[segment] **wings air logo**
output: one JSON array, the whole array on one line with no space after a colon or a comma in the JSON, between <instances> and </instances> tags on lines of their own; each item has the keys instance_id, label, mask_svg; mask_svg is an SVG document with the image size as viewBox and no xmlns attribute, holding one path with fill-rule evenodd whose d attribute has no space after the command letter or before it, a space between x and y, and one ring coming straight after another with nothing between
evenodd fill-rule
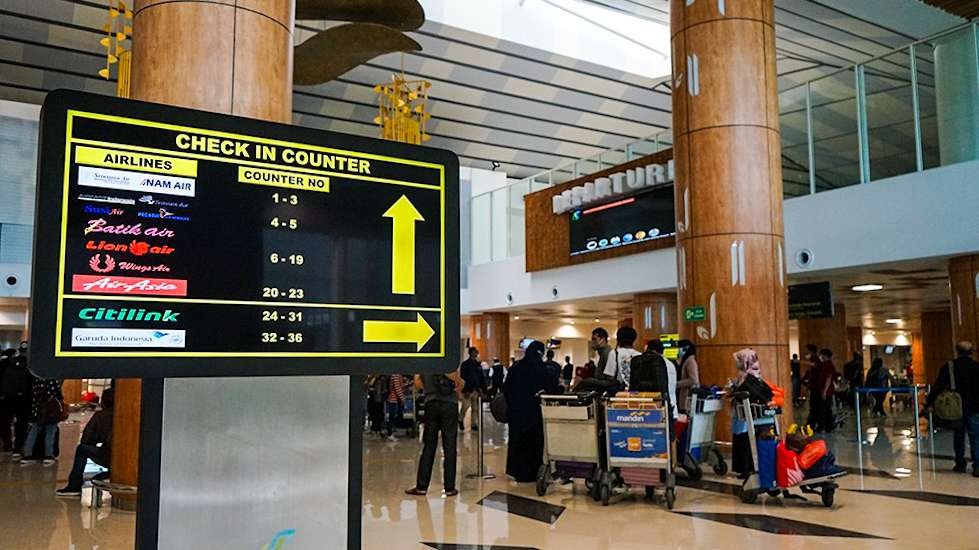
<instances>
[{"instance_id":1,"label":"wings air logo","mask_svg":"<svg viewBox=\"0 0 979 550\"><path fill-rule=\"evenodd\" d=\"M263 546L261 550L281 550L296 533L295 529L288 529L279 532L274 536L271 542Z\"/></svg>"}]
</instances>

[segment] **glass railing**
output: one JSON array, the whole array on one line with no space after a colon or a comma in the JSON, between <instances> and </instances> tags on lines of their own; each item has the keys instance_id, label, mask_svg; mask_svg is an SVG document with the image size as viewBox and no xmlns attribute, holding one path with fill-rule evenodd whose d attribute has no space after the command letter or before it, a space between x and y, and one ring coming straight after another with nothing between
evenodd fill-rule
<instances>
[{"instance_id":1,"label":"glass railing","mask_svg":"<svg viewBox=\"0 0 979 550\"><path fill-rule=\"evenodd\" d=\"M877 57L782 91L779 95L784 197L788 199L979 158L979 23L968 23ZM473 266L525 254L524 195L585 176L634 159L673 147L671 131L664 131L653 136L513 182L504 187L472 198L471 233Z\"/></svg>"},{"instance_id":2,"label":"glass railing","mask_svg":"<svg viewBox=\"0 0 979 550\"><path fill-rule=\"evenodd\" d=\"M873 181L976 158L976 141L979 137L975 108L979 103L979 46L976 23L969 23L943 32L859 64L841 69L830 74L783 91L779 94L784 196L790 198ZM957 122L957 111L970 120Z\"/></svg>"},{"instance_id":3,"label":"glass railing","mask_svg":"<svg viewBox=\"0 0 979 550\"><path fill-rule=\"evenodd\" d=\"M506 186L493 191L474 196L471 201L470 221L471 225L471 260L473 265L499 261L510 257L523 255L525 250L525 223L524 196L531 193L596 173L611 167L661 151L672 147L672 134L667 130L617 148L605 151L595 156L571 162L523 179L512 181Z\"/></svg>"}]
</instances>

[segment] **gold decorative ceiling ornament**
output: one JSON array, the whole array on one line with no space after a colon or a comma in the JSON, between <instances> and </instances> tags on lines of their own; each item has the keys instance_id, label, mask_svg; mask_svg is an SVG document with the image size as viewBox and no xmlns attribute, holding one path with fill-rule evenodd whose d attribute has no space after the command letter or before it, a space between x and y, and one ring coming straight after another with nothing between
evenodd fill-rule
<instances>
[{"instance_id":1,"label":"gold decorative ceiling ornament","mask_svg":"<svg viewBox=\"0 0 979 550\"><path fill-rule=\"evenodd\" d=\"M131 51L126 46L127 41L132 38L132 25L133 13L124 0L109 0L107 10L107 22L103 25L102 30L106 35L98 41L106 50L106 65L97 72L104 80L110 80L113 65L117 65L117 95L121 97L129 97Z\"/></svg>"},{"instance_id":2,"label":"gold decorative ceiling ornament","mask_svg":"<svg viewBox=\"0 0 979 550\"><path fill-rule=\"evenodd\" d=\"M348 71L380 55L397 52L422 51L421 45L403 32L420 28L425 20L424 10L417 0L296 0L296 20L315 20L346 21L347 23L331 27L318 33L295 48L294 55L294 85L316 85L331 81Z\"/></svg>"},{"instance_id":3,"label":"gold decorative ceiling ornament","mask_svg":"<svg viewBox=\"0 0 979 550\"><path fill-rule=\"evenodd\" d=\"M375 85L374 90L378 95L379 113L373 122L378 125L383 139L413 144L421 144L430 140L431 136L426 133L426 128L430 115L427 109L428 91L431 86L430 82L423 80L408 80L403 72L393 75L390 83Z\"/></svg>"}]
</instances>

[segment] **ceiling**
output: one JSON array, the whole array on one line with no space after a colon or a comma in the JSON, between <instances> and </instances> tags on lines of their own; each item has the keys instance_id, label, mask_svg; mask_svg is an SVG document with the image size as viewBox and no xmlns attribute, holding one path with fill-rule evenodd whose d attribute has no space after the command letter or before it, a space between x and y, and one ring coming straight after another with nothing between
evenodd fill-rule
<instances>
[{"instance_id":1,"label":"ceiling","mask_svg":"<svg viewBox=\"0 0 979 550\"><path fill-rule=\"evenodd\" d=\"M924 0L926 3L948 12L964 18L971 19L979 17L979 3L975 0Z\"/></svg>"},{"instance_id":2,"label":"ceiling","mask_svg":"<svg viewBox=\"0 0 979 550\"><path fill-rule=\"evenodd\" d=\"M428 21L413 37L423 45L424 51L403 56L405 72L432 81L431 145L456 151L465 166L488 168L496 161L512 177L523 177L651 135L671 125L671 99L666 83L653 88L657 81ZM0 98L39 103L46 92L61 87L113 94L115 85L96 76L104 58L98 42L105 19L105 3L94 0L5 0L0 10ZM831 6L835 0L777 0L778 71L783 89L906 44L932 31L874 23ZM297 88L294 99L294 123L302 125L362 135L376 135L373 84L385 81L402 66L401 54L383 56L325 85ZM584 0L667 24L668 0ZM297 28L296 41L302 41L321 26L302 24ZM898 142L905 137L898 132L891 138ZM788 163L798 162L790 149Z\"/></svg>"},{"instance_id":3,"label":"ceiling","mask_svg":"<svg viewBox=\"0 0 979 550\"><path fill-rule=\"evenodd\" d=\"M612 296L567 302L543 304L531 307L517 309L510 311L512 322L554 322L570 324L597 325L614 328L618 320L632 316L633 298L630 294L622 296Z\"/></svg>"}]
</instances>

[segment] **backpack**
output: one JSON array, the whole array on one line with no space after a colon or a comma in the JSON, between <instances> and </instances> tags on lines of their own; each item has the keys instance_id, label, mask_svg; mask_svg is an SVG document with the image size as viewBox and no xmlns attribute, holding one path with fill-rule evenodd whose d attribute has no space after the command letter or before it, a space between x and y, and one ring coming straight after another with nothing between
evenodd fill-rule
<instances>
[{"instance_id":1,"label":"backpack","mask_svg":"<svg viewBox=\"0 0 979 550\"><path fill-rule=\"evenodd\" d=\"M441 397L449 397L455 393L455 383L449 378L442 374L436 375L436 394Z\"/></svg>"},{"instance_id":2,"label":"backpack","mask_svg":"<svg viewBox=\"0 0 979 550\"><path fill-rule=\"evenodd\" d=\"M934 406L936 416L940 419L946 421L958 421L962 419L963 415L962 399L960 394L956 391L955 372L955 363L950 361L947 365L950 381L950 386L941 393L936 399Z\"/></svg>"},{"instance_id":3,"label":"backpack","mask_svg":"<svg viewBox=\"0 0 979 550\"><path fill-rule=\"evenodd\" d=\"M630 390L640 392L658 392L665 395L669 392L667 364L665 359L661 355L650 353L644 353L634 357L631 362Z\"/></svg>"},{"instance_id":4,"label":"backpack","mask_svg":"<svg viewBox=\"0 0 979 550\"><path fill-rule=\"evenodd\" d=\"M52 396L45 402L40 405L38 413L38 423L42 425L47 425L56 424L65 419L65 414L66 410L61 403L56 398Z\"/></svg>"}]
</instances>

